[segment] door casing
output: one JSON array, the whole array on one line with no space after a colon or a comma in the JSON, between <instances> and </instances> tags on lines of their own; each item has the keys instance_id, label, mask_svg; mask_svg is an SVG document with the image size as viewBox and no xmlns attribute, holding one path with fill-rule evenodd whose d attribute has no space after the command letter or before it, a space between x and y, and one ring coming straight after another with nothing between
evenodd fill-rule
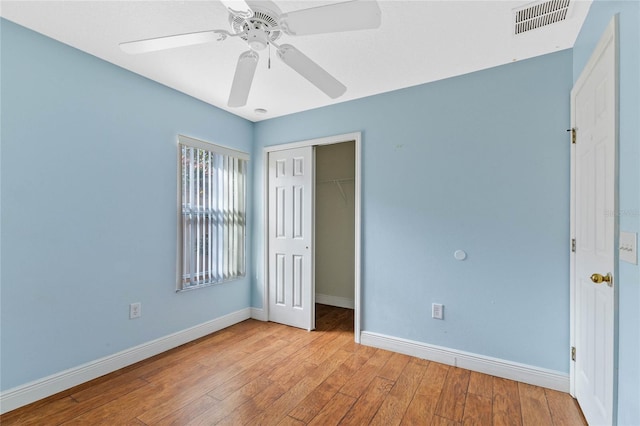
<instances>
[{"instance_id":1,"label":"door casing","mask_svg":"<svg viewBox=\"0 0 640 426\"><path fill-rule=\"evenodd\" d=\"M269 319L269 287L268 283L269 271L269 226L269 207L268 203L269 179L269 153L277 151L310 146L328 145L353 141L355 146L355 193L354 208L355 212L354 249L354 341L360 344L361 318L360 311L361 301L361 131L344 134L278 145L268 146L263 149L263 176L264 186L263 190L264 198L263 212L264 224L264 248L263 257L264 261L263 284L263 300L264 318ZM313 227L315 233L315 216ZM315 198L313 207L315 211ZM316 289L311 289L313 294ZM313 239L315 245L315 235ZM315 256L315 246L313 252Z\"/></svg>"}]
</instances>

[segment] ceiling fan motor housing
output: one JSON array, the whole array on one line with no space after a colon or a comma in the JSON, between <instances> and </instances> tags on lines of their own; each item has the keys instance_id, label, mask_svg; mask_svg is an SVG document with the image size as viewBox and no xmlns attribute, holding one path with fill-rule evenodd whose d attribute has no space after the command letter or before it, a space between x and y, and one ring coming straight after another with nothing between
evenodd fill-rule
<instances>
[{"instance_id":1,"label":"ceiling fan motor housing","mask_svg":"<svg viewBox=\"0 0 640 426\"><path fill-rule=\"evenodd\" d=\"M246 19L230 14L229 19L232 32L236 34L244 34L239 37L244 39L250 46L254 50L263 50L269 43L277 40L282 35L278 22L282 13L278 7L273 2L266 0L257 1L247 1L254 13L250 19Z\"/></svg>"}]
</instances>

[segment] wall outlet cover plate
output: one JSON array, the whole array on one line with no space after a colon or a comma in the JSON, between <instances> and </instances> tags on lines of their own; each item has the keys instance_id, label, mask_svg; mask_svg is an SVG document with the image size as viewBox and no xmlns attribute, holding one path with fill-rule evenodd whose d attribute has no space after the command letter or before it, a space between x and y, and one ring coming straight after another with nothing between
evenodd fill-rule
<instances>
[{"instance_id":1,"label":"wall outlet cover plate","mask_svg":"<svg viewBox=\"0 0 640 426\"><path fill-rule=\"evenodd\" d=\"M619 259L626 262L637 265L637 233L627 232L620 232L619 243Z\"/></svg>"}]
</instances>

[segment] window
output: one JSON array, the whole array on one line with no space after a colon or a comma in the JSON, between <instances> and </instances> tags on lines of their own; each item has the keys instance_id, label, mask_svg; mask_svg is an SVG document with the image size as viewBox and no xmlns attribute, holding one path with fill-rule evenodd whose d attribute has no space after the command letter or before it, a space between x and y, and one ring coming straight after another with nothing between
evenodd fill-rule
<instances>
[{"instance_id":1,"label":"window","mask_svg":"<svg viewBox=\"0 0 640 426\"><path fill-rule=\"evenodd\" d=\"M246 188L248 154L179 135L178 170L179 215L178 244L178 291L185 290L211 285L245 276Z\"/></svg>"}]
</instances>

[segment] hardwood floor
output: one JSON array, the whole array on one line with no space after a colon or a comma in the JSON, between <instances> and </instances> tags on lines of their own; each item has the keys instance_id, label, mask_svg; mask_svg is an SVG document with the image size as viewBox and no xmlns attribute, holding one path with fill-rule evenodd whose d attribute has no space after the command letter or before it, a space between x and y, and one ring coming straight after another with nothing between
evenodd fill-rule
<instances>
[{"instance_id":1,"label":"hardwood floor","mask_svg":"<svg viewBox=\"0 0 640 426\"><path fill-rule=\"evenodd\" d=\"M356 344L353 340L353 314L351 310L317 305L317 330L312 333L277 324L248 320L193 342L2 416L1 425L240 425L435 425L587 425L575 401L567 394Z\"/></svg>"}]
</instances>

